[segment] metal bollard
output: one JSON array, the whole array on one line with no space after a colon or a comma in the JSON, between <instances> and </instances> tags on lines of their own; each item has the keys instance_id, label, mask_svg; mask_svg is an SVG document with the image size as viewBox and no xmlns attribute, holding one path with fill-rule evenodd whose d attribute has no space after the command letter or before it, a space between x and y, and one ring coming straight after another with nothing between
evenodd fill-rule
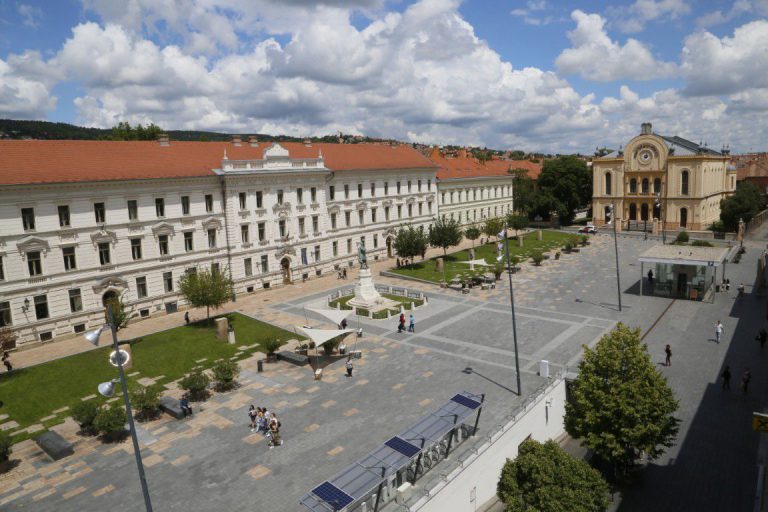
<instances>
[{"instance_id":1,"label":"metal bollard","mask_svg":"<svg viewBox=\"0 0 768 512\"><path fill-rule=\"evenodd\" d=\"M257 363L257 372L263 372L263 360L258 360Z\"/></svg>"}]
</instances>

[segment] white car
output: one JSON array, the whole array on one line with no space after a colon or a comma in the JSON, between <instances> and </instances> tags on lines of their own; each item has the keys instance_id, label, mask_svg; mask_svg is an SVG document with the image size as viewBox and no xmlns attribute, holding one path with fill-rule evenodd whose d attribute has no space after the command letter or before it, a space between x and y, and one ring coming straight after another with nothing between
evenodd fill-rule
<instances>
[{"instance_id":1,"label":"white car","mask_svg":"<svg viewBox=\"0 0 768 512\"><path fill-rule=\"evenodd\" d=\"M591 224L587 224L587 225L583 227L578 230L579 233L594 234L598 233L597 232L597 228L593 225Z\"/></svg>"}]
</instances>

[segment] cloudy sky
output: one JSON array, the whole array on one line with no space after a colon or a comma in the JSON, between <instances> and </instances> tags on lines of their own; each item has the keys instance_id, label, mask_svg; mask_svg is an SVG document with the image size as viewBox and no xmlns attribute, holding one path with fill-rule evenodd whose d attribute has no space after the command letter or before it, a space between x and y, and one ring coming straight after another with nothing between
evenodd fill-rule
<instances>
[{"instance_id":1,"label":"cloudy sky","mask_svg":"<svg viewBox=\"0 0 768 512\"><path fill-rule=\"evenodd\" d=\"M238 133L281 133L303 136L342 132L437 144L466 144L560 152L591 151L597 146L616 147L638 133L640 122L651 121L658 133L680 135L718 148L727 143L737 152L768 148L768 0L627 0L623 1L487 0L65 0L0 0L0 118L41 119L108 128L120 121L155 123L167 129L203 129Z\"/></svg>"}]
</instances>

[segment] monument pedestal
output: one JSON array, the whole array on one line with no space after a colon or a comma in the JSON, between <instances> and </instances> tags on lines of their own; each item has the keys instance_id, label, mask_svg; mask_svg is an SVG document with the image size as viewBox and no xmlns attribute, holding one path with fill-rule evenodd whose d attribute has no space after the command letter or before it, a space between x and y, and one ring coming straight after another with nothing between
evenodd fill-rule
<instances>
[{"instance_id":1,"label":"monument pedestal","mask_svg":"<svg viewBox=\"0 0 768 512\"><path fill-rule=\"evenodd\" d=\"M375 288L372 278L371 270L367 268L359 270L358 279L355 285L355 297L348 302L350 306L364 308L373 311L387 307L395 302L381 296Z\"/></svg>"}]
</instances>

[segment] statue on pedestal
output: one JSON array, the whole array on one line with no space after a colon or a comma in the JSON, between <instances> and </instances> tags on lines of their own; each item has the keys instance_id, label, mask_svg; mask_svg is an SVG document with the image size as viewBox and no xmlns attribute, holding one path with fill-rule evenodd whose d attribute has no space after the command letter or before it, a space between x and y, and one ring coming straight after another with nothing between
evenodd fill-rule
<instances>
[{"instance_id":1,"label":"statue on pedestal","mask_svg":"<svg viewBox=\"0 0 768 512\"><path fill-rule=\"evenodd\" d=\"M367 269L367 262L366 249L363 243L358 243L358 260L360 264L360 268L363 269Z\"/></svg>"}]
</instances>

